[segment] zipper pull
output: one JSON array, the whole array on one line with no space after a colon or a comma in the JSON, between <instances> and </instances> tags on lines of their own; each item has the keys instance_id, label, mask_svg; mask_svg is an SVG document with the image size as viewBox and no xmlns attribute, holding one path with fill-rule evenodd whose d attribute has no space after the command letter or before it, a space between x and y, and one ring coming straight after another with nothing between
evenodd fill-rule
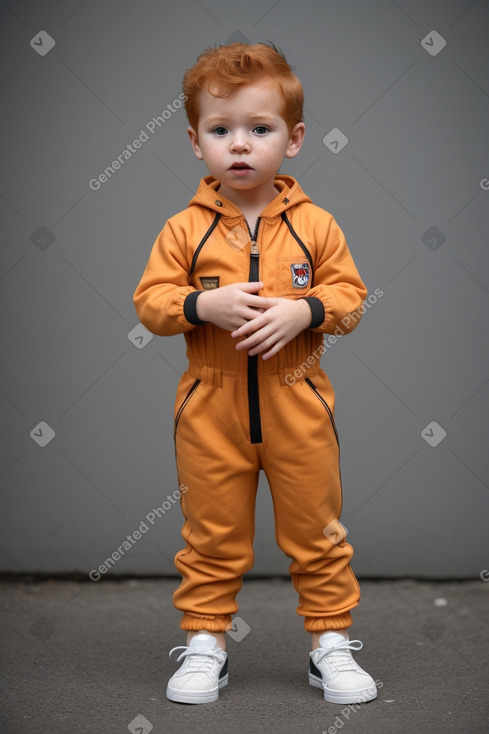
<instances>
[{"instance_id":1,"label":"zipper pull","mask_svg":"<svg viewBox=\"0 0 489 734\"><path fill-rule=\"evenodd\" d=\"M251 243L251 250L250 252L251 256L255 257L259 257L259 249L257 244L256 241L252 240Z\"/></svg>"}]
</instances>

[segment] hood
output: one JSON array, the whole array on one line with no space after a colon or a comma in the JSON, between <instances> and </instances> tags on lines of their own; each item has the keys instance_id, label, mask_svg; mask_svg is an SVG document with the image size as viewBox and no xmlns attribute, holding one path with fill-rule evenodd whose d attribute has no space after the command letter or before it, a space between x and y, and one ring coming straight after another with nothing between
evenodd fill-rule
<instances>
[{"instance_id":1,"label":"hood","mask_svg":"<svg viewBox=\"0 0 489 734\"><path fill-rule=\"evenodd\" d=\"M273 217L281 215L281 213L302 202L311 202L310 198L305 194L296 180L292 176L277 174L274 178L274 183L278 195L265 207L260 216L265 217ZM188 206L203 206L228 217L235 217L242 216L240 209L225 197L219 195L218 188L221 182L210 175L201 179L197 192L190 201Z\"/></svg>"}]
</instances>

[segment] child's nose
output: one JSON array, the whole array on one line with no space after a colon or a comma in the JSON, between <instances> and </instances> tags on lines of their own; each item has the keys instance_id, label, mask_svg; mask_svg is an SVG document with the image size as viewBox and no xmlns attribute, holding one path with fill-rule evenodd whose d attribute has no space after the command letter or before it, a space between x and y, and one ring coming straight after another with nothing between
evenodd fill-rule
<instances>
[{"instance_id":1,"label":"child's nose","mask_svg":"<svg viewBox=\"0 0 489 734\"><path fill-rule=\"evenodd\" d=\"M231 151L239 152L247 150L250 146L248 141L245 136L241 135L235 135L231 142Z\"/></svg>"}]
</instances>

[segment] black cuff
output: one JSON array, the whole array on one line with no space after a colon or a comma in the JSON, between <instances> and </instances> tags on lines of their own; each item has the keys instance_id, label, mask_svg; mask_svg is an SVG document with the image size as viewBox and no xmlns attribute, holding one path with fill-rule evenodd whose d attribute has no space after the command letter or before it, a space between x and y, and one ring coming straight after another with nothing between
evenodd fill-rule
<instances>
[{"instance_id":1,"label":"black cuff","mask_svg":"<svg viewBox=\"0 0 489 734\"><path fill-rule=\"evenodd\" d=\"M325 318L325 310L323 305L320 299L316 297L304 297L298 300L306 300L311 309L312 315L312 319L310 324L308 328L316 328L320 326L323 322Z\"/></svg>"},{"instance_id":2,"label":"black cuff","mask_svg":"<svg viewBox=\"0 0 489 734\"><path fill-rule=\"evenodd\" d=\"M197 313L197 299L199 295L204 291L192 291L185 299L183 307L184 315L187 321L192 324L197 326L199 325L203 325L208 322L202 320L198 318Z\"/></svg>"}]
</instances>

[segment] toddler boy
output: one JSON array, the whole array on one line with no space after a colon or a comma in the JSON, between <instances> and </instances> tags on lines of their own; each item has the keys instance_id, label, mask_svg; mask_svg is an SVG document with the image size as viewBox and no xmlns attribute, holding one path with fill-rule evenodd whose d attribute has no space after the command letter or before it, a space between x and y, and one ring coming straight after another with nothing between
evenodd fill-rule
<instances>
[{"instance_id":1,"label":"toddler boy","mask_svg":"<svg viewBox=\"0 0 489 734\"><path fill-rule=\"evenodd\" d=\"M292 559L289 571L300 601L297 611L313 638L309 660L309 683L323 690L325 700L344 704L368 701L377 696L376 682L352 659L351 650L361 650L362 642L349 640L350 610L359 604L360 588L350 566L353 550L339 521L342 504L338 435L334 417L334 391L320 364L324 334L346 334L357 325L367 293L338 225L330 214L312 203L293 177L277 173L284 159L297 156L304 138L302 85L282 55L272 45L235 43L206 50L183 78L188 131L194 153L208 169L187 209L169 219L157 238L133 300L140 320L152 333L163 336L185 333L189 365L179 382L175 404L175 447L179 482L188 488L181 496L184 548L175 555L175 564L183 579L173 598L175 607L183 612L180 627L187 632L187 645L171 649L170 656L185 661L168 682L166 694L171 701L194 703L214 702L229 679L224 633L230 629L243 574L252 568L255 504L259 471L265 470L273 497L277 545Z\"/></svg>"}]
</instances>

